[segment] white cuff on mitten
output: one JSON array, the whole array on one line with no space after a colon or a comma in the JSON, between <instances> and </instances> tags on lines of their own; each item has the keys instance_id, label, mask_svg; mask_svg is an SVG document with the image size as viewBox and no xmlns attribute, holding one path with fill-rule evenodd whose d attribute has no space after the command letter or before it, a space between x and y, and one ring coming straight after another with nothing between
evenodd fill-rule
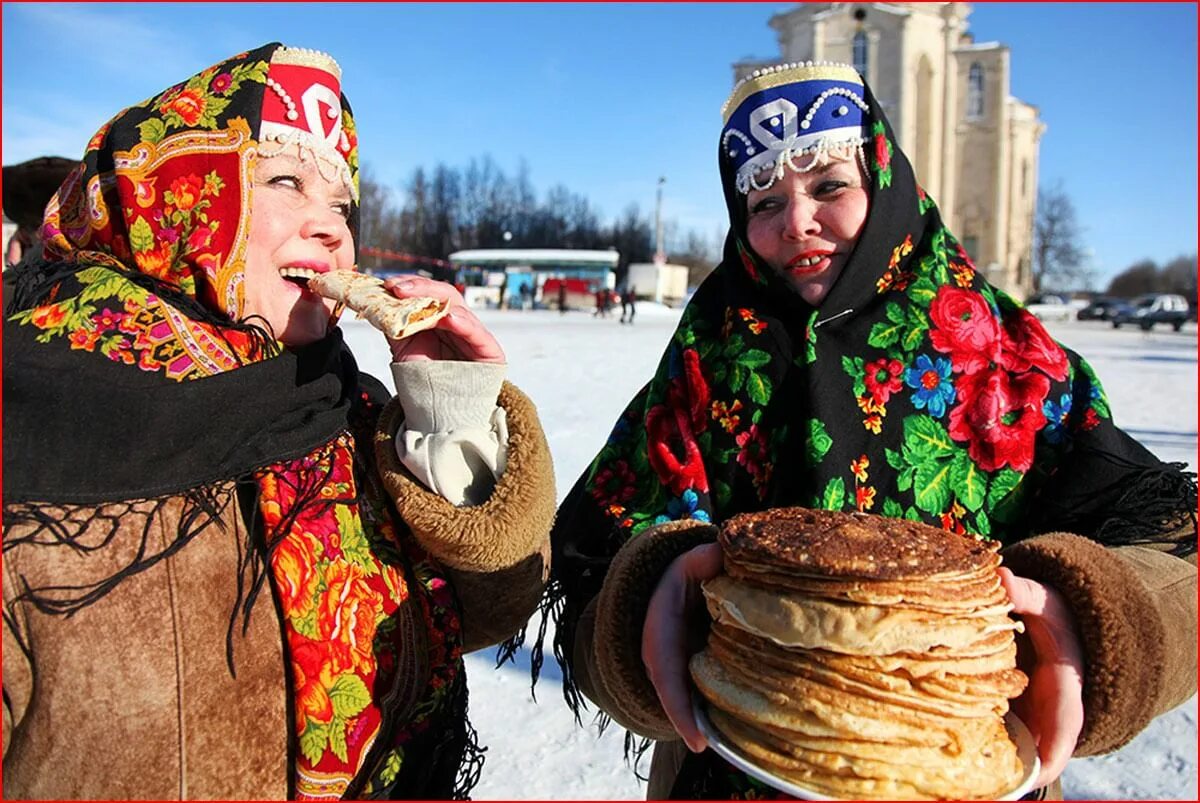
<instances>
[{"instance_id":1,"label":"white cuff on mitten","mask_svg":"<svg viewBox=\"0 0 1200 803\"><path fill-rule=\"evenodd\" d=\"M405 413L405 421L395 437L397 455L406 468L427 487L457 506L479 505L488 499L506 464L508 437L505 413L496 403L507 369L504 364L441 360L421 360L390 364L398 396Z\"/></svg>"}]
</instances>

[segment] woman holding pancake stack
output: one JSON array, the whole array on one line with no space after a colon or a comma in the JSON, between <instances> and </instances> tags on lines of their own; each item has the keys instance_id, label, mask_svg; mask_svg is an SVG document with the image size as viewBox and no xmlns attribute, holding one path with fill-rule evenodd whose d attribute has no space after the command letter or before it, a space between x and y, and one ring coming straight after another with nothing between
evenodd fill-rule
<instances>
[{"instance_id":1,"label":"woman holding pancake stack","mask_svg":"<svg viewBox=\"0 0 1200 803\"><path fill-rule=\"evenodd\" d=\"M119 114L98 132L45 211L43 259L4 275L4 784L7 797L136 799L463 798L478 777L483 757L468 719L463 653L505 639L527 620L543 590L555 494L547 447L532 403L505 380L503 350L450 286L417 278L331 294L388 331L397 396L358 370L335 322L340 305L309 288L354 268L359 214L357 137L336 62L324 53L270 44L223 61Z\"/></svg>"},{"instance_id":2,"label":"woman holding pancake stack","mask_svg":"<svg viewBox=\"0 0 1200 803\"><path fill-rule=\"evenodd\" d=\"M718 158L730 222L723 260L692 298L655 374L620 416L601 452L561 505L552 536L554 567L544 606L556 621L555 654L563 665L566 696L577 712L586 697L635 736L656 740L648 798L760 797L774 792L709 751L690 701L724 702L748 712L774 689L823 687L822 698L801 693L757 723L759 739L794 768L826 763L825 793L835 797L994 796L1018 786L1006 775L995 786L921 787L911 775L935 764L914 750L922 723L1004 716L1009 707L1029 729L1041 763L1032 795L1054 796L1067 759L1113 751L1195 691L1195 481L1176 464L1164 464L1116 426L1099 381L1083 358L1053 341L1035 318L979 274L921 187L870 90L848 65L805 63L761 70L738 84L724 107ZM872 720L883 729L900 721L898 704L933 684L942 686L902 733L844 726L842 712L891 711ZM741 649L743 673L721 692L711 658ZM933 746L939 761L958 749L966 762L993 755L987 745L972 754L954 734ZM765 597L731 591L729 584L752 575L776 592ZM863 604L881 621L906 623L868 633ZM864 781L855 773L890 761L894 771ZM779 675L780 665L804 667L804 684ZM955 626L940 627L928 611L953 617ZM758 646L761 661L745 660L747 644ZM705 603L718 621L709 633Z\"/></svg>"}]
</instances>

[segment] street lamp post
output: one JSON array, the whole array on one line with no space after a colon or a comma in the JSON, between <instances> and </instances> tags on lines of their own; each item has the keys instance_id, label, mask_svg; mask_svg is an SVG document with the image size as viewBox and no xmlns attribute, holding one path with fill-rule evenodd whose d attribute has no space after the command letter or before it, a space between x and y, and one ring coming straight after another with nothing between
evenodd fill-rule
<instances>
[{"instance_id":1,"label":"street lamp post","mask_svg":"<svg viewBox=\"0 0 1200 803\"><path fill-rule=\"evenodd\" d=\"M661 265L665 264L665 254L663 246L663 230L661 214L662 200L662 189L666 181L666 177L659 177L657 184L657 191L655 221L656 235L656 246L654 260L656 264Z\"/></svg>"}]
</instances>

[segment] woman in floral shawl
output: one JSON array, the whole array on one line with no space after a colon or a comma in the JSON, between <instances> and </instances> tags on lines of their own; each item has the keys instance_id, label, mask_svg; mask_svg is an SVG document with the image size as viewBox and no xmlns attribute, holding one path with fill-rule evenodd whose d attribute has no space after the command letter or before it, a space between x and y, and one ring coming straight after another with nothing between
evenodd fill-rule
<instances>
[{"instance_id":1,"label":"woman in floral shawl","mask_svg":"<svg viewBox=\"0 0 1200 803\"><path fill-rule=\"evenodd\" d=\"M271 44L226 60L119 114L99 131L45 210L45 258L4 274L4 781L7 797L144 799L463 798L477 779L483 759L469 724L462 654L508 637L527 619L542 592L554 495L548 451L532 404L505 381L502 349L448 285L421 279L387 283L393 295L444 298L451 311L434 329L390 343L397 397L357 369L327 301L307 289L308 277L355 265L358 212L357 138L336 62L323 53Z\"/></svg>"},{"instance_id":2,"label":"woman in floral shawl","mask_svg":"<svg viewBox=\"0 0 1200 803\"><path fill-rule=\"evenodd\" d=\"M793 505L903 517L1000 541L1004 546L1004 582L1032 637L1031 684L1015 708L1036 735L1044 768L1038 786L1054 782L1069 757L1113 750L1195 690L1195 581L1194 556L1196 486L1180 466L1163 464L1114 425L1101 386L1084 359L1053 341L1035 318L981 276L915 180L883 114L856 71L843 65L792 64L757 72L739 84L726 104L718 157L731 224L723 260L690 301L653 378L625 409L597 458L562 503L552 536L554 567L544 606L556 622L555 655L563 665L567 700L578 713L583 693L632 734L658 741L650 776L649 798L755 797L770 792L705 749L689 708L688 637L697 623L698 583L722 567L714 528L736 513Z\"/></svg>"}]
</instances>

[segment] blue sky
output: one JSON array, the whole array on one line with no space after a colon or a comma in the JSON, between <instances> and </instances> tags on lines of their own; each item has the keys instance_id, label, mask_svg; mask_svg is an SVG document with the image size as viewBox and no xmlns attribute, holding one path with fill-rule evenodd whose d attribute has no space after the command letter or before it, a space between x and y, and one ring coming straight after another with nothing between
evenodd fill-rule
<instances>
[{"instance_id":1,"label":"blue sky","mask_svg":"<svg viewBox=\"0 0 1200 803\"><path fill-rule=\"evenodd\" d=\"M731 88L733 61L777 57L778 45L767 19L791 3L572 4L208 3L3 3L3 162L7 164L46 154L78 156L91 133L115 113L235 52L273 41L328 51L343 65L343 89L356 110L363 163L386 185L397 186L418 166L461 165L488 153L511 176L524 158L537 190L560 183L589 199L608 220L635 202L652 214L658 176L665 176L663 218L715 240L727 227L715 159L720 106ZM968 22L977 42L1000 41L1012 48L1012 94L1037 106L1048 129L1042 141L1040 185L1061 180L1077 209L1099 284L1140 258L1162 262L1197 249L1197 5L1190 3L976 3Z\"/></svg>"}]
</instances>

